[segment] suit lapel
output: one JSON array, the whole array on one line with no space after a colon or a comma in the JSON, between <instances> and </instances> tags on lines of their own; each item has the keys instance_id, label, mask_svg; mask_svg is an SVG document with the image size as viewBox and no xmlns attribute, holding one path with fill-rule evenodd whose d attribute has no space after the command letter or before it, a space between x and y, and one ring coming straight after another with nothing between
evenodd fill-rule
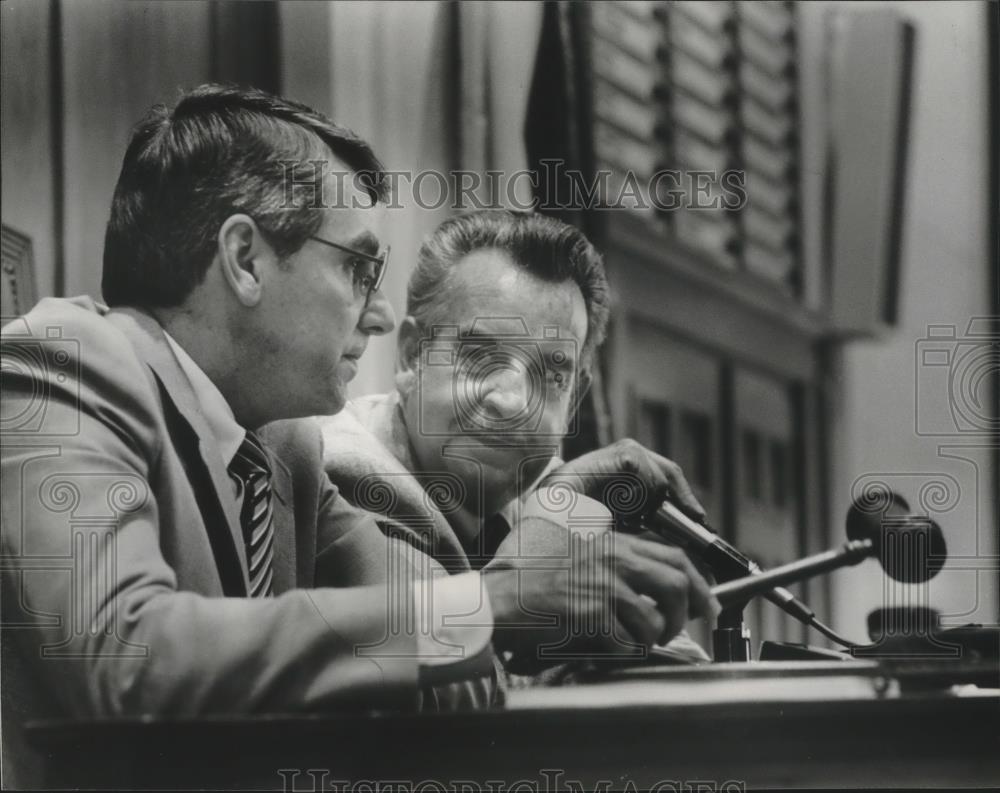
<instances>
[{"instance_id":1,"label":"suit lapel","mask_svg":"<svg viewBox=\"0 0 1000 793\"><path fill-rule=\"evenodd\" d=\"M210 516L206 515L206 526L212 537L212 543L223 580L242 581L243 592L234 594L246 594L249 590L246 555L232 483L214 437L207 425L189 380L181 368L159 324L146 313L128 308L112 310L106 318L126 335L139 355L153 371L174 406L196 437L200 461L208 475L210 487L220 514L224 516L227 532L219 531ZM196 489L204 488L205 482L191 482Z\"/></svg>"},{"instance_id":2,"label":"suit lapel","mask_svg":"<svg viewBox=\"0 0 1000 793\"><path fill-rule=\"evenodd\" d=\"M285 465L275 454L268 450L268 455L271 462L272 476L272 491L275 496L272 506L275 532L273 570L275 595L296 587L296 549L295 520L292 497L291 477Z\"/></svg>"}]
</instances>

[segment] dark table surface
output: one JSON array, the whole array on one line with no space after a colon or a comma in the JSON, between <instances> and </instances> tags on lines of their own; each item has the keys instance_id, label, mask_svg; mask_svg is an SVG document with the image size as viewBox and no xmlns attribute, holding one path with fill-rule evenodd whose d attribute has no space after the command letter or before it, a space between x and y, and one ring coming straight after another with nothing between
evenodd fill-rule
<instances>
[{"instance_id":1,"label":"dark table surface","mask_svg":"<svg viewBox=\"0 0 1000 793\"><path fill-rule=\"evenodd\" d=\"M637 789L696 790L699 781L716 791L761 787L824 787L979 786L1000 784L1000 691L967 686L948 690L902 688L869 666L831 668L760 664L749 676L733 668L633 674L586 685L514 693L506 710L444 714L373 714L273 715L242 718L208 718L186 721L141 720L34 723L28 731L32 744L42 755L53 787L191 788L378 791L378 783L405 781L404 789L432 791L529 790L599 789L605 780L613 791L634 783Z\"/></svg>"}]
</instances>

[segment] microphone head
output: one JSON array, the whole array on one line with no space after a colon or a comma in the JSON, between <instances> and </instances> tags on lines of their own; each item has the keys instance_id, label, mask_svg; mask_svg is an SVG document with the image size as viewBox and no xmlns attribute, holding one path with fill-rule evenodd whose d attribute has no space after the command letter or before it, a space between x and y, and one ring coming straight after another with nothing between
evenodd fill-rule
<instances>
[{"instance_id":1,"label":"microphone head","mask_svg":"<svg viewBox=\"0 0 1000 793\"><path fill-rule=\"evenodd\" d=\"M852 540L871 540L875 546L879 560L886 573L896 580L905 583L920 583L933 577L942 569L947 556L946 542L940 526L928 517L911 514L908 503L903 497L887 489L879 488L877 493L867 493L853 502L847 514L846 527L848 538Z\"/></svg>"}]
</instances>

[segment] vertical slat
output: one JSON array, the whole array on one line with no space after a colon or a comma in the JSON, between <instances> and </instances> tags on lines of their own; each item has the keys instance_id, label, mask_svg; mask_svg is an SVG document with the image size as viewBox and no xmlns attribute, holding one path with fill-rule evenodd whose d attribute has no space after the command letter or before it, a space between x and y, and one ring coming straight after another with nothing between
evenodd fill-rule
<instances>
[{"instance_id":1,"label":"vertical slat","mask_svg":"<svg viewBox=\"0 0 1000 793\"><path fill-rule=\"evenodd\" d=\"M59 97L53 94L52 62L59 57L53 46L53 14L58 11L58 3L36 2L0 3L0 14L2 37L0 76L0 136L4 155L0 206L4 223L25 234L32 239L37 289L40 296L57 294L59 235L56 207L59 192L56 165L58 149L53 118L59 107Z\"/></svg>"},{"instance_id":2,"label":"vertical slat","mask_svg":"<svg viewBox=\"0 0 1000 793\"><path fill-rule=\"evenodd\" d=\"M895 321L896 273L901 244L904 160L907 144L908 91L913 29L892 9L879 9L877 13L837 13L831 22L834 44L831 111L836 170L833 194L832 259L833 286L831 311L835 330L845 334L874 332ZM863 127L865 135L856 134Z\"/></svg>"},{"instance_id":3,"label":"vertical slat","mask_svg":"<svg viewBox=\"0 0 1000 793\"><path fill-rule=\"evenodd\" d=\"M221 2L214 0L209 5L211 35L209 43L211 78L215 81L255 87L275 94L280 90L281 38L280 30L281 20L276 3L271 0L259 0L255 2Z\"/></svg>"},{"instance_id":4,"label":"vertical slat","mask_svg":"<svg viewBox=\"0 0 1000 793\"><path fill-rule=\"evenodd\" d=\"M65 214L65 163L64 138L62 24L61 0L50 0L51 11L49 40L50 56L49 79L50 132L49 139L52 175L51 181L52 191L53 246L54 295L65 295L66 285Z\"/></svg>"}]
</instances>

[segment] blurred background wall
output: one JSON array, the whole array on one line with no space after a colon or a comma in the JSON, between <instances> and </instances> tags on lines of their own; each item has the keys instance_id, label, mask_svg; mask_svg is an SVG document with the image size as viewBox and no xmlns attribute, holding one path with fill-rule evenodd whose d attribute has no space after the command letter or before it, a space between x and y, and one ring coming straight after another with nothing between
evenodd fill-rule
<instances>
[{"instance_id":1,"label":"blurred background wall","mask_svg":"<svg viewBox=\"0 0 1000 793\"><path fill-rule=\"evenodd\" d=\"M897 323L872 339L858 339L833 347L830 371L831 525L838 531L854 483L879 478L906 495L914 508L937 517L947 534L951 565L931 583L932 601L955 621L996 621L997 540L996 393L976 377L998 372L998 359L983 336L963 347L971 319L997 315L996 198L990 199L990 173L996 174L995 152L1000 141L990 138L987 7L978 3L892 3L887 6L913 25L915 34L904 220L901 240ZM833 606L839 623L859 627L870 604L882 596L874 561L838 574ZM822 16L832 7L861 14L875 12L874 4L799 4L803 44L822 50ZM923 357L929 325L953 327L955 338L931 345L954 353L950 367L927 366ZM817 81L802 121L823 124L822 89ZM806 218L806 233L818 234L822 225ZM989 333L987 322L979 322L974 332ZM951 412L960 405L957 422ZM866 134L861 124L854 134Z\"/></svg>"},{"instance_id":2,"label":"blurred background wall","mask_svg":"<svg viewBox=\"0 0 1000 793\"><path fill-rule=\"evenodd\" d=\"M253 84L309 103L370 140L390 169L516 171L553 155L586 172L611 172L607 205L630 172L642 178L661 168L716 173L706 189L718 196L722 169L746 174L747 203L736 211L629 209L553 210L586 230L605 253L617 305L599 382L568 453L629 434L681 463L718 529L767 565L840 543L847 504L866 483L885 481L944 526L953 558L931 587L931 599L951 623L996 622L998 609L998 445L995 325L997 311L996 161L996 6L980 2L802 3L363 3L8 0L1 4L4 264L21 273L29 243L34 290L21 278L21 295L99 294L104 224L129 129L147 107L208 79ZM842 632L861 639L867 611L900 593L885 591L874 561L799 589ZM385 289L399 316L404 312L405 281L421 238L454 209L423 209L406 198L391 214L392 269ZM373 341L353 388L355 395L391 388L394 338ZM750 614L757 638L806 638L763 603Z\"/></svg>"}]
</instances>

